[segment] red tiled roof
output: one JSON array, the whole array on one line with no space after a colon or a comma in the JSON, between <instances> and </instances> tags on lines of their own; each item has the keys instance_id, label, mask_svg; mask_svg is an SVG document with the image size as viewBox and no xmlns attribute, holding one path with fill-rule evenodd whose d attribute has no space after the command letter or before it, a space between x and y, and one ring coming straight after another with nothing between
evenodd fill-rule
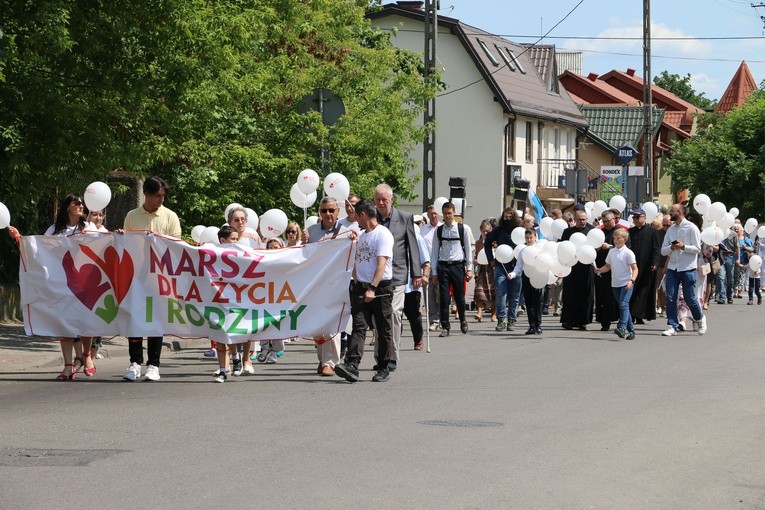
<instances>
[{"instance_id":1,"label":"red tiled roof","mask_svg":"<svg viewBox=\"0 0 765 510\"><path fill-rule=\"evenodd\" d=\"M745 61L743 60L714 110L716 112L727 112L738 106L742 106L750 94L757 89L757 85Z\"/></svg>"},{"instance_id":2,"label":"red tiled roof","mask_svg":"<svg viewBox=\"0 0 765 510\"><path fill-rule=\"evenodd\" d=\"M684 115L684 113L679 111L669 111L665 113L664 122L668 124L677 128L680 128Z\"/></svg>"},{"instance_id":3,"label":"red tiled roof","mask_svg":"<svg viewBox=\"0 0 765 510\"><path fill-rule=\"evenodd\" d=\"M620 104L632 106L637 106L642 102L623 92L617 88L598 78L597 74L592 73L586 77L578 75L567 70L559 76L559 80L570 94L582 99L579 101L575 100L575 102L583 104Z\"/></svg>"}]
</instances>

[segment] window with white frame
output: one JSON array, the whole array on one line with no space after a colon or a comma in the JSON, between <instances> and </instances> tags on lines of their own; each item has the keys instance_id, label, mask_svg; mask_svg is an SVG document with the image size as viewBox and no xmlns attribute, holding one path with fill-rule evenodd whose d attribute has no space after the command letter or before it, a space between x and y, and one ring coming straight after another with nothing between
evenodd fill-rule
<instances>
[{"instance_id":1,"label":"window with white frame","mask_svg":"<svg viewBox=\"0 0 765 510\"><path fill-rule=\"evenodd\" d=\"M515 161L516 142L515 131L515 119L509 119L507 124L505 128L505 138L506 160L509 161Z\"/></svg>"}]
</instances>

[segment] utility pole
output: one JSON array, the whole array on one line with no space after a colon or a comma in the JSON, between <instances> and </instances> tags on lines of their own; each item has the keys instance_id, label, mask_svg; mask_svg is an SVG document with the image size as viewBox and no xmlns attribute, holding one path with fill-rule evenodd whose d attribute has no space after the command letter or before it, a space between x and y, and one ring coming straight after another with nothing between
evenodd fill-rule
<instances>
[{"instance_id":1,"label":"utility pole","mask_svg":"<svg viewBox=\"0 0 765 510\"><path fill-rule=\"evenodd\" d=\"M423 188L423 210L434 203L436 190L436 133L434 129L436 117L436 95L425 101L423 121L426 128L429 124L433 129L428 130L423 141L423 162L422 166ZM437 14L438 0L425 0L424 33L424 80L428 86L436 80L436 39L438 27Z\"/></svg>"},{"instance_id":2,"label":"utility pole","mask_svg":"<svg viewBox=\"0 0 765 510\"><path fill-rule=\"evenodd\" d=\"M763 3L756 4L752 3L751 6L751 7L755 9L760 8L765 8L765 4ZM764 31L765 29L765 16L761 15L760 17L764 24Z\"/></svg>"},{"instance_id":3,"label":"utility pole","mask_svg":"<svg viewBox=\"0 0 765 510\"><path fill-rule=\"evenodd\" d=\"M644 174L650 181L652 194L654 191L653 185L655 181L653 171L652 148L652 129L653 125L652 112L652 96L651 55L650 0L644 0L643 19L643 71L644 91L643 89L644 113L643 148L643 160Z\"/></svg>"}]
</instances>

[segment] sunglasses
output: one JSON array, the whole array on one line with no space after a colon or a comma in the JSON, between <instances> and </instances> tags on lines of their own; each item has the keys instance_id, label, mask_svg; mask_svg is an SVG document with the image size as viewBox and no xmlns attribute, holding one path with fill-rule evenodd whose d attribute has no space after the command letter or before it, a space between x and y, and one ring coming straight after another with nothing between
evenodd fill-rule
<instances>
[{"instance_id":1,"label":"sunglasses","mask_svg":"<svg viewBox=\"0 0 765 510\"><path fill-rule=\"evenodd\" d=\"M336 209L325 208L321 208L320 211L322 213L331 213L336 211Z\"/></svg>"},{"instance_id":2,"label":"sunglasses","mask_svg":"<svg viewBox=\"0 0 765 510\"><path fill-rule=\"evenodd\" d=\"M297 231L295 230L287 230L286 233L289 234L297 234Z\"/></svg>"},{"instance_id":3,"label":"sunglasses","mask_svg":"<svg viewBox=\"0 0 765 510\"><path fill-rule=\"evenodd\" d=\"M83 205L83 203L81 200L77 199L70 201L70 205L73 205L71 204L78 206Z\"/></svg>"}]
</instances>

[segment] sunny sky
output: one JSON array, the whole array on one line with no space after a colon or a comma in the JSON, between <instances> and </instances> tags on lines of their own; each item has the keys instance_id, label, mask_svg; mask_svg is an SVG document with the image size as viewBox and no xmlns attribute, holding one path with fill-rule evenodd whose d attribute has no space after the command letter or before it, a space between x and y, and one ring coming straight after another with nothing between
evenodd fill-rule
<instances>
[{"instance_id":1,"label":"sunny sky","mask_svg":"<svg viewBox=\"0 0 765 510\"><path fill-rule=\"evenodd\" d=\"M635 68L642 77L642 36L643 0L441 0L439 15L458 19L463 22L520 43L536 42L538 38L558 24L541 43L555 44L560 49L583 51L583 72L603 74L613 69ZM750 0L651 0L652 36L652 73L654 77L664 70L683 76L690 73L693 87L711 99L719 99L742 60L746 60L757 84L765 80L765 23L761 18L765 13L765 7L753 8Z\"/></svg>"}]
</instances>

